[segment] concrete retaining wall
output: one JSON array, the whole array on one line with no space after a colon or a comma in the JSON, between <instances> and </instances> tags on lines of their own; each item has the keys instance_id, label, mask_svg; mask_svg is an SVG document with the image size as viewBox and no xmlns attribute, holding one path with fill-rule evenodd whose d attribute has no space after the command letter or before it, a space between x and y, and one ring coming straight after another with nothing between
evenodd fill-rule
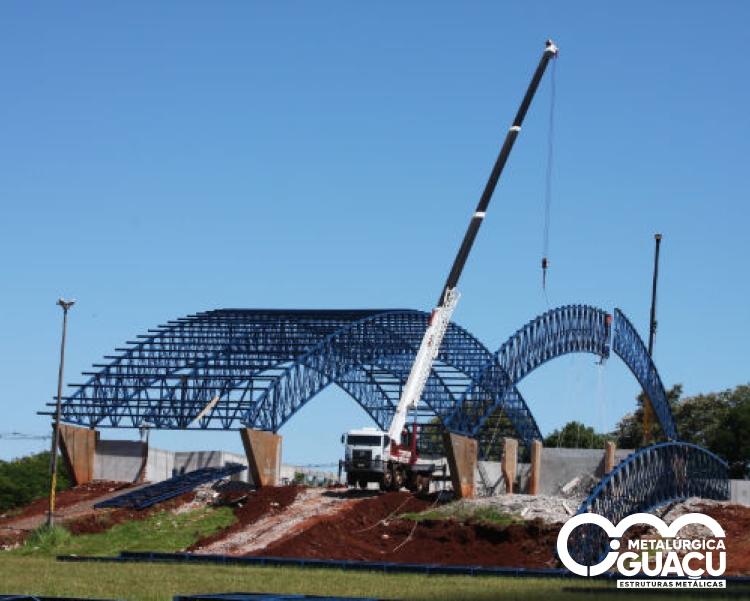
<instances>
[{"instance_id":1,"label":"concrete retaining wall","mask_svg":"<svg viewBox=\"0 0 750 601\"><path fill-rule=\"evenodd\" d=\"M538 493L543 495L568 496L574 492L580 494L587 491L604 476L604 464L605 452L601 449L583 449L543 448L541 454L540 477ZM496 494L504 494L506 489L505 483L502 478L500 462L482 462L477 471L477 482L485 482L485 489L489 488ZM530 464L518 462L515 492L522 494L529 494ZM616 449L615 454L615 466L634 452L626 449Z\"/></svg>"},{"instance_id":2,"label":"concrete retaining wall","mask_svg":"<svg viewBox=\"0 0 750 601\"><path fill-rule=\"evenodd\" d=\"M94 461L94 479L122 482L136 482L140 481L157 482L204 467L222 467L228 463L248 464L246 456L220 451L178 452L147 447L146 443L138 441L116 440L97 440ZM249 482L249 470L234 475L231 479Z\"/></svg>"},{"instance_id":3,"label":"concrete retaining wall","mask_svg":"<svg viewBox=\"0 0 750 601\"><path fill-rule=\"evenodd\" d=\"M600 481L604 474L604 450L598 449L581 449L543 448L541 462L541 479L539 492L542 494L555 495L561 494L564 487L570 486L589 489L592 483ZM617 449L615 453L615 466L632 454L633 450ZM579 483L573 483L577 477Z\"/></svg>"},{"instance_id":4,"label":"concrete retaining wall","mask_svg":"<svg viewBox=\"0 0 750 601\"><path fill-rule=\"evenodd\" d=\"M744 480L731 480L731 502L733 503L750 506L750 481Z\"/></svg>"},{"instance_id":5,"label":"concrete retaining wall","mask_svg":"<svg viewBox=\"0 0 750 601\"><path fill-rule=\"evenodd\" d=\"M146 474L146 444L139 441L113 440L97 440L94 461L94 479L121 482L136 482L142 480Z\"/></svg>"},{"instance_id":6,"label":"concrete retaining wall","mask_svg":"<svg viewBox=\"0 0 750 601\"><path fill-rule=\"evenodd\" d=\"M172 477L175 473L175 452L154 448L150 448L148 458L146 474L146 480L150 482L159 482Z\"/></svg>"}]
</instances>

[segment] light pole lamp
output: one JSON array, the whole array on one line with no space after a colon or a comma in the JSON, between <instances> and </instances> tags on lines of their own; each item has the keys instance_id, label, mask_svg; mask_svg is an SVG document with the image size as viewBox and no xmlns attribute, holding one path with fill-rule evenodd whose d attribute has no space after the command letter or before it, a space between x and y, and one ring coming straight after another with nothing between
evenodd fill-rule
<instances>
[{"instance_id":1,"label":"light pole lamp","mask_svg":"<svg viewBox=\"0 0 750 601\"><path fill-rule=\"evenodd\" d=\"M59 367L58 386L56 408L56 415L53 430L50 470L50 484L49 507L47 524L48 528L54 526L55 493L57 474L58 453L60 434L61 406L64 366L65 348L68 310L75 304L75 300L69 301L59 298L57 304L63 309L63 325Z\"/></svg>"}]
</instances>

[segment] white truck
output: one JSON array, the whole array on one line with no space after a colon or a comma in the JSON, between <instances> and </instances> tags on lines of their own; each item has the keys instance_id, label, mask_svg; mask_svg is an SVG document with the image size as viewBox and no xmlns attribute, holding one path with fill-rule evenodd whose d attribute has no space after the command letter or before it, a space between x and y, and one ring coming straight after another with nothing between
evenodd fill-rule
<instances>
[{"instance_id":1,"label":"white truck","mask_svg":"<svg viewBox=\"0 0 750 601\"><path fill-rule=\"evenodd\" d=\"M557 56L558 48L548 39L546 47L496 161L479 202L470 222L436 307L433 311L387 433L374 428L352 430L341 436L345 447L345 460L339 464L346 472L347 485L365 488L371 482L377 482L381 490L398 490L404 486L413 491L421 491L429 489L435 467L433 463L420 460L417 453L417 424L413 423L410 431L405 428L409 408L417 408L454 309L460 297L456 287L498 181L535 93L550 59Z\"/></svg>"}]
</instances>

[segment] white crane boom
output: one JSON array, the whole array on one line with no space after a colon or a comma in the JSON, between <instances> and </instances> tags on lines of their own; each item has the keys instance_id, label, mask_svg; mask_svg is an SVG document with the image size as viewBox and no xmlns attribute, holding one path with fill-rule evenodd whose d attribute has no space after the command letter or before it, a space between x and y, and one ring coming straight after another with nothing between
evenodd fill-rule
<instances>
[{"instance_id":1,"label":"white crane boom","mask_svg":"<svg viewBox=\"0 0 750 601\"><path fill-rule=\"evenodd\" d=\"M549 61L553 57L557 56L558 50L552 40L547 40L545 50L515 117L504 142L479 202L473 214L439 299L438 305L433 311L430 321L401 397L389 430L390 439L399 442L402 430L406 422L407 408L416 407L421 397L435 358L438 353L440 344L447 328L454 308L460 296L456 288L459 279L479 229L481 225L498 181L530 105Z\"/></svg>"},{"instance_id":2,"label":"white crane boom","mask_svg":"<svg viewBox=\"0 0 750 601\"><path fill-rule=\"evenodd\" d=\"M425 386L446 331L449 325L453 311L460 297L460 293L454 288L446 291L442 304L434 309L431 315L428 327L424 335L405 386L403 390L388 433L391 440L399 441L403 429L406 423L408 410L417 406L422 396Z\"/></svg>"},{"instance_id":3,"label":"white crane boom","mask_svg":"<svg viewBox=\"0 0 750 601\"><path fill-rule=\"evenodd\" d=\"M465 234L436 306L431 316L387 432L371 428L349 431L341 437L345 447L345 459L339 464L339 469L345 468L347 485L367 488L369 483L377 482L381 490L398 490L403 486L414 491L429 490L436 465L427 461L420 462L417 451L417 427L416 420L406 444L402 444L402 434L407 421L408 409L418 407L460 295L457 290L458 282L499 179L529 107L550 59L557 56L557 47L548 39L545 50L510 128Z\"/></svg>"}]
</instances>

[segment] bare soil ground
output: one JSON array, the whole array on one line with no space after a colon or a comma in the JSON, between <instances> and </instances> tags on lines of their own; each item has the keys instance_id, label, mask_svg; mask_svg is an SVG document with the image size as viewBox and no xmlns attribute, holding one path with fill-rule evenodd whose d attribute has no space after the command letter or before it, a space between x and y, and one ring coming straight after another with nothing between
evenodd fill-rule
<instances>
[{"instance_id":1,"label":"bare soil ground","mask_svg":"<svg viewBox=\"0 0 750 601\"><path fill-rule=\"evenodd\" d=\"M355 492L340 488L275 487L253 490L238 485L205 487L144 511L92 509L95 502L118 493L127 485L109 482L97 482L67 491L58 496L59 517L74 533L97 532L123 521L143 518L153 512L167 509L178 511L205 503L233 505L237 520L231 527L199 541L187 551L198 553L431 564L539 568L558 567L554 554L557 534L570 512L570 506L559 499L510 495L460 503L504 507L523 517L523 522L499 527L467 518L429 519L416 521L399 517L406 513L416 513L440 507L444 502L436 493L418 496L405 492L383 494L363 491ZM727 564L726 575L750 575L750 508L723 502L690 500L660 513L669 521L681 513L697 511L714 517L726 530ZM17 545L34 528L46 520L47 500L41 500L14 514L0 516L0 548Z\"/></svg>"}]
</instances>

